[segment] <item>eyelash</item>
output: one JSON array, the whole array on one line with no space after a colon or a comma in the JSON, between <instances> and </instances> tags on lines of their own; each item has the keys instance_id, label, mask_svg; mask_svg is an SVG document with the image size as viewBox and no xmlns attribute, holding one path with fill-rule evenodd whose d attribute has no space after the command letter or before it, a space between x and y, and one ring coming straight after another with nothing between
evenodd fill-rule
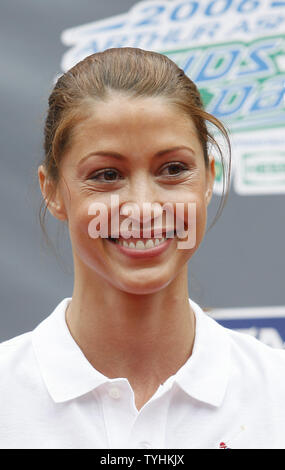
<instances>
[{"instance_id":1,"label":"eyelash","mask_svg":"<svg viewBox=\"0 0 285 470\"><path fill-rule=\"evenodd\" d=\"M119 173L117 169L112 168L105 168L107 169L99 170L92 175L89 179L102 182L107 183L117 182L117 180L100 180L99 177L105 173L109 171L113 172L117 172ZM172 166L179 166L182 168L182 172L188 170L188 166L185 164L181 162L172 162L162 168L162 170L166 168L170 168ZM174 178L180 176L181 171L177 174L171 175L167 175L168 178Z\"/></svg>"}]
</instances>

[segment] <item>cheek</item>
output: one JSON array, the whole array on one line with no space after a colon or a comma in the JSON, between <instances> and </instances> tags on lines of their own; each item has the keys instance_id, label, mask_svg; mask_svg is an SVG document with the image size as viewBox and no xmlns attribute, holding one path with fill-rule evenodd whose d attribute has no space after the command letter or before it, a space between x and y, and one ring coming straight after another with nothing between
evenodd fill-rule
<instances>
[{"instance_id":1,"label":"cheek","mask_svg":"<svg viewBox=\"0 0 285 470\"><path fill-rule=\"evenodd\" d=\"M106 270L106 262L104 250L104 245L105 241L102 238L94 236L102 230L104 231L104 227L100 226L99 222L99 217L93 214L93 209L89 214L90 209L89 208L90 204L86 204L82 203L81 207L78 206L76 212L74 209L69 221L69 229L71 242L72 246L73 254L77 261L83 262L85 266L88 266L91 270L104 277L104 274Z\"/></svg>"},{"instance_id":2,"label":"cheek","mask_svg":"<svg viewBox=\"0 0 285 470\"><path fill-rule=\"evenodd\" d=\"M207 208L204 196L204 193L200 192L195 194L192 193L190 197L182 203L176 204L176 217L178 221L183 219L184 223L185 229L194 225L199 233L202 231L206 222L207 214Z\"/></svg>"},{"instance_id":3,"label":"cheek","mask_svg":"<svg viewBox=\"0 0 285 470\"><path fill-rule=\"evenodd\" d=\"M107 226L108 212L105 218L106 206L105 210L97 204L91 201L80 200L74 201L70 207L69 218L69 228L71 240L77 248L85 246L89 248L98 245L98 235L105 233Z\"/></svg>"},{"instance_id":4,"label":"cheek","mask_svg":"<svg viewBox=\"0 0 285 470\"><path fill-rule=\"evenodd\" d=\"M190 258L195 253L202 241L205 233L207 221L207 208L203 191L199 190L197 192L191 191L186 199L184 199L184 203L176 205L176 223L176 228L182 227L182 234L185 229L183 237L178 233L178 249L183 257Z\"/></svg>"},{"instance_id":5,"label":"cheek","mask_svg":"<svg viewBox=\"0 0 285 470\"><path fill-rule=\"evenodd\" d=\"M89 194L82 194L76 195L71 199L69 207L69 223L70 229L74 234L78 234L92 240L96 240L96 233L103 236L108 234L108 220L110 212L108 201L93 197Z\"/></svg>"}]
</instances>

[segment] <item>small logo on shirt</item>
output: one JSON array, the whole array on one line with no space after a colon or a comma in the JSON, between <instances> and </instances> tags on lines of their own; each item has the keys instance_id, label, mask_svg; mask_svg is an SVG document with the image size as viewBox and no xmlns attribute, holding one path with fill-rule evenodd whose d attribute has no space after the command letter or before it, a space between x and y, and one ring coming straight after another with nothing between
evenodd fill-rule
<instances>
[{"instance_id":1,"label":"small logo on shirt","mask_svg":"<svg viewBox=\"0 0 285 470\"><path fill-rule=\"evenodd\" d=\"M245 426L243 425L242 425L237 433L236 433L229 439L226 442L222 441L219 444L219 449L231 449L232 442L245 430Z\"/></svg>"},{"instance_id":2,"label":"small logo on shirt","mask_svg":"<svg viewBox=\"0 0 285 470\"><path fill-rule=\"evenodd\" d=\"M219 448L222 449L231 449L225 444L227 443L221 442L220 441Z\"/></svg>"}]
</instances>

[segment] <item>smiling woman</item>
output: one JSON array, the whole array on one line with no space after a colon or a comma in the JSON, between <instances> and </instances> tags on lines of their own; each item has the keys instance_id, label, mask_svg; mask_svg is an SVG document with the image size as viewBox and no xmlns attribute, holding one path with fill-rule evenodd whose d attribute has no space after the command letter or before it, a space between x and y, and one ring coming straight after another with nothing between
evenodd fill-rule
<instances>
[{"instance_id":1,"label":"smiling woman","mask_svg":"<svg viewBox=\"0 0 285 470\"><path fill-rule=\"evenodd\" d=\"M65 298L35 330L1 345L0 374L7 377L1 397L5 412L0 417L0 446L17 448L219 448L221 442L226 449L233 436L238 436L237 447L271 447L285 446L282 430L285 420L282 404L285 388L280 379L285 363L284 353L271 349L248 336L227 330L208 317L194 301L189 298L187 264L202 242L207 225L207 209L211 199L215 177L215 159L209 150L210 144L220 148L207 127L214 125L230 143L224 125L204 110L197 87L171 60L162 54L130 48L108 50L89 56L58 79L50 97L45 129L45 159L37 170L43 198L42 226L46 210L68 225L74 264L74 286L71 298ZM219 211L227 198L230 164L229 159L228 172L224 168L225 189ZM191 244L178 244L191 233Z\"/></svg>"}]
</instances>

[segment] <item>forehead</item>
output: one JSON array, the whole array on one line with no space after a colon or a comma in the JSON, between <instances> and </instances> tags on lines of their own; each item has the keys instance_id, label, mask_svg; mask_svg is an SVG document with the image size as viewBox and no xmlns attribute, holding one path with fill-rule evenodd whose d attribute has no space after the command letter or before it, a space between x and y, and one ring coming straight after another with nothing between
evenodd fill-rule
<instances>
[{"instance_id":1,"label":"forehead","mask_svg":"<svg viewBox=\"0 0 285 470\"><path fill-rule=\"evenodd\" d=\"M109 149L114 145L119 152L118 146L123 152L127 147L141 152L143 147L144 151L162 150L158 147L192 144L197 150L201 148L195 126L190 116L187 115L175 105L165 98L161 97L145 97L135 98L115 93L110 96L106 101L98 100L90 100L84 105L88 111L87 117L75 126L72 135L72 148L78 146L83 151L88 151L91 146L101 147L106 145Z\"/></svg>"}]
</instances>

